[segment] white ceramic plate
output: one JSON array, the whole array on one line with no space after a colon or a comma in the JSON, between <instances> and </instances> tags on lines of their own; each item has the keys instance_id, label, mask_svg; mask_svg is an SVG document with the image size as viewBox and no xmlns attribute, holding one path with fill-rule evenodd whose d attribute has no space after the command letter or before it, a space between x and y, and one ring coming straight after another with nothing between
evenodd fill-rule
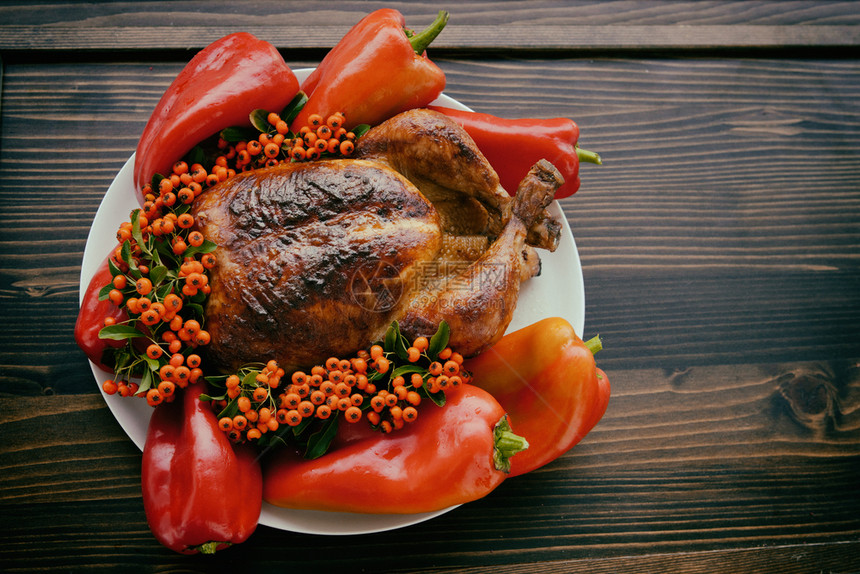
<instances>
[{"instance_id":1,"label":"white ceramic plate","mask_svg":"<svg viewBox=\"0 0 860 574\"><path fill-rule=\"evenodd\" d=\"M531 279L523 285L514 316L508 331L513 331L547 317L558 316L566 318L581 337L583 333L585 305L583 280L579 257L570 228L557 202L552 202L550 212L563 224L562 237L558 249L552 253L541 251L542 269L540 276ZM451 510L451 508L429 513L406 515L373 515L294 510L280 508L264 503L259 523L274 528L301 533L335 535L363 534L400 528L427 520ZM81 300L92 277L108 252L116 243L116 232L120 223L126 220L133 209L140 207L132 178L134 159L133 155L119 172L107 191L94 219L85 248L80 279ZM139 449L143 450L148 423L152 410L145 401L106 395L102 390L105 400L119 424ZM447 96L442 95L432 104L467 110L466 106ZM100 389L109 375L91 362L93 374ZM300 69L295 72L301 83L311 69Z\"/></svg>"}]
</instances>

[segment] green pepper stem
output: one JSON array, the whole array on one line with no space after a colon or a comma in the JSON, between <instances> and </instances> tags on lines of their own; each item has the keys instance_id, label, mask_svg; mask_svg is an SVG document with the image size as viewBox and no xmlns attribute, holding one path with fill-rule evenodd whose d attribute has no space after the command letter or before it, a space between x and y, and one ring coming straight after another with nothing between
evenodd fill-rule
<instances>
[{"instance_id":1,"label":"green pepper stem","mask_svg":"<svg viewBox=\"0 0 860 574\"><path fill-rule=\"evenodd\" d=\"M494 451L493 456L495 467L502 472L509 473L511 467L510 458L516 454L525 450L530 446L524 437L514 434L508 421L507 415L504 415L494 427Z\"/></svg>"},{"instance_id":2,"label":"green pepper stem","mask_svg":"<svg viewBox=\"0 0 860 574\"><path fill-rule=\"evenodd\" d=\"M603 349L602 342L599 335L596 335L584 343L591 353L594 354Z\"/></svg>"},{"instance_id":3,"label":"green pepper stem","mask_svg":"<svg viewBox=\"0 0 860 574\"><path fill-rule=\"evenodd\" d=\"M430 26L420 33L412 35L409 39L415 53L421 55L432 42L441 32L448 21L449 15L448 11L440 10L436 18Z\"/></svg>"},{"instance_id":4,"label":"green pepper stem","mask_svg":"<svg viewBox=\"0 0 860 574\"><path fill-rule=\"evenodd\" d=\"M584 162L602 165L602 159L598 153L583 149L578 146L575 147L580 162Z\"/></svg>"},{"instance_id":5,"label":"green pepper stem","mask_svg":"<svg viewBox=\"0 0 860 574\"><path fill-rule=\"evenodd\" d=\"M204 554L208 555L215 554L219 545L224 543L215 541L210 541L194 547L200 554Z\"/></svg>"}]
</instances>

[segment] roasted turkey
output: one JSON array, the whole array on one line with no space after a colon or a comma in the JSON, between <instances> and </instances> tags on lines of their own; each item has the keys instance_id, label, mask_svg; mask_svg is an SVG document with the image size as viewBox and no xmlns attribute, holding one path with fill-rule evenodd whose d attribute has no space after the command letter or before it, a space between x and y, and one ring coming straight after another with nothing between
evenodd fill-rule
<instances>
[{"instance_id":1,"label":"roasted turkey","mask_svg":"<svg viewBox=\"0 0 860 574\"><path fill-rule=\"evenodd\" d=\"M379 339L394 319L407 336L431 335L443 319L451 325L451 345L466 356L479 353L501 337L512 317L521 282L539 272L539 259L532 245L552 249L557 245L559 225L546 214L546 208L563 179L550 163L541 161L525 176L513 198L499 186L497 176L466 133L445 116L428 110L412 110L375 127L360 140L354 159L285 164L240 174L208 190L195 201L193 211L202 232L217 244L218 264L210 276L211 291L205 310L207 330L211 333L210 360L226 371L248 362L275 359L286 369L307 368L332 356L347 356Z\"/></svg>"}]
</instances>

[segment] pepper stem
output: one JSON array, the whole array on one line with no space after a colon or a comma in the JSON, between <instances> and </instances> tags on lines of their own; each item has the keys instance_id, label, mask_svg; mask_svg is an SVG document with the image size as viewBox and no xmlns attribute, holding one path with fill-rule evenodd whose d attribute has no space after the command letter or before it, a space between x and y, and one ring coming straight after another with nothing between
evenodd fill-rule
<instances>
[{"instance_id":1,"label":"pepper stem","mask_svg":"<svg viewBox=\"0 0 860 574\"><path fill-rule=\"evenodd\" d=\"M224 543L215 541L210 541L194 547L200 554L208 555L215 554L217 550L219 545Z\"/></svg>"},{"instance_id":2,"label":"pepper stem","mask_svg":"<svg viewBox=\"0 0 860 574\"><path fill-rule=\"evenodd\" d=\"M591 353L595 354L603 349L602 342L599 335L596 335L584 343Z\"/></svg>"},{"instance_id":3,"label":"pepper stem","mask_svg":"<svg viewBox=\"0 0 860 574\"><path fill-rule=\"evenodd\" d=\"M510 459L516 454L527 449L530 446L525 438L514 433L509 424L507 415L504 415L494 427L494 449L493 458L496 469L509 474L511 466Z\"/></svg>"},{"instance_id":4,"label":"pepper stem","mask_svg":"<svg viewBox=\"0 0 860 574\"><path fill-rule=\"evenodd\" d=\"M578 146L575 147L580 162L585 162L600 165L602 164L602 159L598 153L583 149Z\"/></svg>"},{"instance_id":5,"label":"pepper stem","mask_svg":"<svg viewBox=\"0 0 860 574\"><path fill-rule=\"evenodd\" d=\"M448 21L449 15L448 11L440 10L436 18L430 26L421 32L410 36L409 40L416 54L421 55L443 29Z\"/></svg>"}]
</instances>

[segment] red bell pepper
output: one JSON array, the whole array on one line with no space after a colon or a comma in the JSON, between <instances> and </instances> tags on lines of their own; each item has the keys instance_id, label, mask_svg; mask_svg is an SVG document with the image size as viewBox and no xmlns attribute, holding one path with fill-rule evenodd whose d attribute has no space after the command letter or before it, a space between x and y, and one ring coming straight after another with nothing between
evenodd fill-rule
<instances>
[{"instance_id":1,"label":"red bell pepper","mask_svg":"<svg viewBox=\"0 0 860 574\"><path fill-rule=\"evenodd\" d=\"M376 125L402 111L425 106L437 98L445 86L445 73L425 56L425 48L441 32L447 21L448 13L443 11L425 32L408 36L403 15L395 9L379 9L364 17L331 49L319 65L302 84L301 88L308 96L308 101L291 125L295 133L307 124L310 114L318 114L325 118L336 112L343 112L348 129L360 124Z\"/></svg>"},{"instance_id":2,"label":"red bell pepper","mask_svg":"<svg viewBox=\"0 0 860 574\"><path fill-rule=\"evenodd\" d=\"M119 348L125 345L126 341L105 339L99 338L99 332L105 325L104 320L108 317L113 318L117 324L129 319L126 312L108 300L99 300L99 293L103 287L111 282L112 276L109 266L110 255L105 259L91 279L83 297L75 325L74 335L76 342L90 360L104 370L112 373L112 368L105 364L105 351L110 347Z\"/></svg>"},{"instance_id":3,"label":"red bell pepper","mask_svg":"<svg viewBox=\"0 0 860 574\"><path fill-rule=\"evenodd\" d=\"M249 115L255 109L280 112L298 92L299 86L297 78L273 45L250 34L242 32L228 35L214 42L195 55L170 85L155 108L141 136L136 153L134 169L134 183L138 192L156 174L169 175L172 166L198 143L227 127L250 124Z\"/></svg>"},{"instance_id":4,"label":"red bell pepper","mask_svg":"<svg viewBox=\"0 0 860 574\"><path fill-rule=\"evenodd\" d=\"M199 382L188 386L172 403L164 402L155 407L149 425L142 460L142 484L144 508L149 525L156 538L167 547L182 554L211 553L223 547L245 541L256 529L262 506L262 481L261 470L254 450L231 444L225 433L218 428L216 417L207 403L200 400L206 384Z\"/></svg>"},{"instance_id":5,"label":"red bell pepper","mask_svg":"<svg viewBox=\"0 0 860 574\"><path fill-rule=\"evenodd\" d=\"M371 513L406 514L435 511L481 498L497 487L507 476L506 470L527 443L510 431L504 409L486 392L470 385L463 385L458 389L449 391L444 408L430 407L423 410L417 420L390 434L377 433L363 437L359 434L338 442L338 447L319 458L307 460L285 450L274 452L264 466L264 500L278 506L301 509Z\"/></svg>"},{"instance_id":6,"label":"red bell pepper","mask_svg":"<svg viewBox=\"0 0 860 574\"><path fill-rule=\"evenodd\" d=\"M464 367L472 373L472 383L490 392L510 415L513 430L529 442L530 448L512 460L511 476L524 474L555 460L579 442L598 422L606 410L610 394L609 378L596 367L593 352L577 335L567 320L555 317L545 319L506 335L492 347L475 358L466 361Z\"/></svg>"},{"instance_id":7,"label":"red bell pepper","mask_svg":"<svg viewBox=\"0 0 860 574\"><path fill-rule=\"evenodd\" d=\"M566 182L555 193L555 199L567 198L580 188L579 169L580 160L600 164L600 155L578 148L579 129L576 123L566 118L534 119L504 119L485 113L471 112L436 106L429 107L450 117L464 128L496 171L503 188L513 195L516 191L519 183L535 163L544 158L560 171Z\"/></svg>"}]
</instances>

